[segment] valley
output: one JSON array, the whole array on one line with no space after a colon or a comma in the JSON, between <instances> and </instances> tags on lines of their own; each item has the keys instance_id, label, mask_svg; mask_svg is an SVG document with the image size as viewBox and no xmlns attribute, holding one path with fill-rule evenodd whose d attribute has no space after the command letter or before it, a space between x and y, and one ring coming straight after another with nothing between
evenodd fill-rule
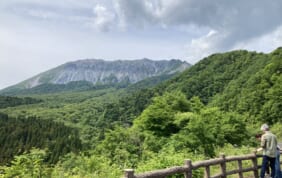
<instances>
[{"instance_id":1,"label":"valley","mask_svg":"<svg viewBox=\"0 0 282 178\"><path fill-rule=\"evenodd\" d=\"M37 172L42 172L43 177L91 177L120 177L124 168L133 168L141 172L177 165L182 165L184 158L199 160L206 158L213 158L221 152L235 155L251 152L258 144L255 138L262 123L267 123L271 125L271 129L282 142L281 122L282 112L281 89L282 48L278 48L268 54L259 53L240 50L215 54L207 57L183 71L170 75L155 76L121 86L117 83L113 85L89 85L82 81L76 81L75 87L70 87L71 83L42 85L40 90L33 90L37 87L28 89L17 89L13 87L2 90L0 100L0 121L8 124L11 128L14 123L14 130L1 124L1 143L3 149L0 154L1 162L0 173L8 177L14 175L29 177ZM25 166L29 166L30 162L37 162L29 172L24 172ZM54 90L54 86L63 88ZM10 159L3 159L7 154ZM19 162L19 158L26 161ZM199 172L200 177L204 172Z\"/></svg>"}]
</instances>

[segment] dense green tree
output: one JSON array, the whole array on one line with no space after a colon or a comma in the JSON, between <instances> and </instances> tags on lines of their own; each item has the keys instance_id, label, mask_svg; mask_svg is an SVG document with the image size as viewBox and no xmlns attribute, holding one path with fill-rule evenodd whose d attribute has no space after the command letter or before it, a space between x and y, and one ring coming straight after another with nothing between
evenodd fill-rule
<instances>
[{"instance_id":1,"label":"dense green tree","mask_svg":"<svg viewBox=\"0 0 282 178\"><path fill-rule=\"evenodd\" d=\"M16 177L27 178L45 178L50 177L50 172L47 166L44 162L44 160L46 156L46 152L43 150L36 149L32 149L29 153L25 153L21 155L15 157L11 163L11 166L7 167L3 167L4 174L3 178L12 178Z\"/></svg>"},{"instance_id":2,"label":"dense green tree","mask_svg":"<svg viewBox=\"0 0 282 178\"><path fill-rule=\"evenodd\" d=\"M241 145L248 140L248 132L244 122L238 114L234 113L228 113L220 111L218 108L207 108L202 110L198 113L185 113L176 116L179 117L176 119L177 123L182 125L181 131L177 134L173 135L172 141L178 150L188 149L193 152L197 153L201 153L210 156L215 156L215 148L219 146L221 147L228 143L235 145ZM186 125L182 124L186 122Z\"/></svg>"},{"instance_id":3,"label":"dense green tree","mask_svg":"<svg viewBox=\"0 0 282 178\"><path fill-rule=\"evenodd\" d=\"M82 145L77 130L68 127L61 123L57 123L50 120L39 120L34 117L24 118L15 118L9 117L4 114L0 114L0 146L0 163L5 164L9 162L15 155L18 155L30 150L33 147L44 149L48 149L47 161L51 163L57 162L60 156L72 151L77 153L82 149Z\"/></svg>"},{"instance_id":4,"label":"dense green tree","mask_svg":"<svg viewBox=\"0 0 282 178\"><path fill-rule=\"evenodd\" d=\"M143 142L144 138L141 133L137 132L133 129L127 129L116 126L114 130L108 131L105 136L105 139L96 147L96 151L98 155L103 155L112 161L112 165L114 163L123 167L130 166L128 167L133 167L137 164L140 159L142 155L143 149Z\"/></svg>"},{"instance_id":5,"label":"dense green tree","mask_svg":"<svg viewBox=\"0 0 282 178\"><path fill-rule=\"evenodd\" d=\"M174 120L175 113L189 111L191 108L190 103L186 98L181 92L175 92L173 93L167 93L162 96L155 97L152 104L147 107L140 116L139 118L138 118L134 121L135 127L144 131L148 131L155 135L160 136L168 136L179 131L179 128L175 125Z\"/></svg>"},{"instance_id":6,"label":"dense green tree","mask_svg":"<svg viewBox=\"0 0 282 178\"><path fill-rule=\"evenodd\" d=\"M42 100L29 97L18 97L4 96L0 96L0 108L13 107L21 105L25 105L38 103L42 102Z\"/></svg>"}]
</instances>

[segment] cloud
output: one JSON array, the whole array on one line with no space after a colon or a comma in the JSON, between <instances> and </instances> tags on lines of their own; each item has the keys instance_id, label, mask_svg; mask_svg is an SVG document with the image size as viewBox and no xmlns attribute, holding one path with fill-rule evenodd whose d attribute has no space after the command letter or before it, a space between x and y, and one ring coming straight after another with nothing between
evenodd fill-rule
<instances>
[{"instance_id":1,"label":"cloud","mask_svg":"<svg viewBox=\"0 0 282 178\"><path fill-rule=\"evenodd\" d=\"M193 63L197 62L198 60L203 58L214 52L219 50L218 46L221 42L225 36L217 31L211 30L205 35L201 37L194 39L191 40L185 47L186 51L188 51L187 58L190 59L190 62Z\"/></svg>"},{"instance_id":2,"label":"cloud","mask_svg":"<svg viewBox=\"0 0 282 178\"><path fill-rule=\"evenodd\" d=\"M66 25L74 25L83 26L93 20L94 13L93 12L93 7L96 3L92 0L82 0L84 1L68 0L53 1L43 0L12 0L0 2L0 14L4 14L9 18L12 16L22 20L31 22L34 21L41 21L52 22L50 23L56 22L52 25L58 25L63 23Z\"/></svg>"},{"instance_id":3,"label":"cloud","mask_svg":"<svg viewBox=\"0 0 282 178\"><path fill-rule=\"evenodd\" d=\"M255 38L246 42L240 42L233 48L238 49L255 49L258 51L265 52L269 52L273 51L277 47L282 45L282 25L270 33L268 33L258 38Z\"/></svg>"},{"instance_id":4,"label":"cloud","mask_svg":"<svg viewBox=\"0 0 282 178\"><path fill-rule=\"evenodd\" d=\"M76 25L88 26L99 31L105 31L134 30L158 28L162 28L168 30L186 27L188 30L191 26L196 27L194 31L207 31L196 39L193 36L193 42L195 45L195 40L199 42L213 43L217 46L212 48L222 50L231 49L239 43L259 37L271 32L279 27L282 23L282 0L276 0L267 1L263 0L238 0L234 1L220 0L122 0L85 0L81 1L71 0L64 0L53 2L46 0L39 1L37 0L12 0L8 3L2 3L11 8L15 3L19 7L25 9L20 15L28 15L37 18L47 20L68 21L68 23L76 23ZM209 31L217 31L218 34L208 38L206 36ZM193 45L190 36L191 32L187 34L187 41ZM203 41L208 40L208 42Z\"/></svg>"},{"instance_id":5,"label":"cloud","mask_svg":"<svg viewBox=\"0 0 282 178\"><path fill-rule=\"evenodd\" d=\"M93 22L94 20L93 27L101 31L109 31L111 28L115 23L115 14L107 9L106 7L99 4L98 4L94 7L93 11L95 15Z\"/></svg>"},{"instance_id":6,"label":"cloud","mask_svg":"<svg viewBox=\"0 0 282 178\"><path fill-rule=\"evenodd\" d=\"M144 27L152 25L157 20L155 16L155 6L153 3L154 1L151 2L147 0L142 1L138 0L117 0L115 1L114 2L114 6L119 20L123 27L134 26L138 28L144 28Z\"/></svg>"},{"instance_id":7,"label":"cloud","mask_svg":"<svg viewBox=\"0 0 282 178\"><path fill-rule=\"evenodd\" d=\"M41 9L42 10L33 9L29 9L28 11L27 9L27 14L33 17L43 19L56 19L63 18L60 16L61 15L57 13L52 11L43 10Z\"/></svg>"},{"instance_id":8,"label":"cloud","mask_svg":"<svg viewBox=\"0 0 282 178\"><path fill-rule=\"evenodd\" d=\"M22 6L47 7L66 9L74 9L74 8L78 9L91 7L91 5L95 4L99 0L83 0L79 1L75 0L61 0L57 1L43 0L11 0L7 1L0 1L0 4L3 8L4 6L10 8L8 7Z\"/></svg>"},{"instance_id":9,"label":"cloud","mask_svg":"<svg viewBox=\"0 0 282 178\"><path fill-rule=\"evenodd\" d=\"M80 1L74 0L63 0L57 1L39 0L12 0L8 2L0 2L0 6L2 3L2 10L25 19L26 20L35 20L42 21L55 22L54 26L55 25L62 23L66 25L72 25L85 27L89 28L89 27L99 31L109 31L111 28L116 26L116 14L113 10L108 8L111 7L111 3L109 3L109 0L84 0Z\"/></svg>"},{"instance_id":10,"label":"cloud","mask_svg":"<svg viewBox=\"0 0 282 178\"><path fill-rule=\"evenodd\" d=\"M267 1L263 0L237 0L235 1L219 0L212 1L210 0L144 0L116 0L116 11L126 27L138 27L149 28L156 25L167 28L193 25L199 29L208 29L208 31L213 33L208 35L207 33L198 38L194 38L191 40L187 39L188 43L186 46L188 51L188 55L192 58L197 58L202 55L198 54L208 54L228 50L235 48L238 44L247 43L252 40L270 34L282 25L282 0L276 0ZM281 34L281 31L276 32Z\"/></svg>"}]
</instances>

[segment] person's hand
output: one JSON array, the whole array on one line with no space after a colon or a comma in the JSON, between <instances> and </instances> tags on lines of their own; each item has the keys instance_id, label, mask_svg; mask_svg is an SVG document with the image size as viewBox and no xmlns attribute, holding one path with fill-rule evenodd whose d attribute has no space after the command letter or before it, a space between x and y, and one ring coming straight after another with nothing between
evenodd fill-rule
<instances>
[{"instance_id":1,"label":"person's hand","mask_svg":"<svg viewBox=\"0 0 282 178\"><path fill-rule=\"evenodd\" d=\"M263 150L263 148L259 147L261 148L256 149L256 152L259 152Z\"/></svg>"}]
</instances>

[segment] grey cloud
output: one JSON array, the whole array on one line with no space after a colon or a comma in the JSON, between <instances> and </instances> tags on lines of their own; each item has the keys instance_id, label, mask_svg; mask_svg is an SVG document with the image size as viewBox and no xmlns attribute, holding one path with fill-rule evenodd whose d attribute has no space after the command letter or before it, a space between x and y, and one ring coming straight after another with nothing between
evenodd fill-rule
<instances>
[{"instance_id":1,"label":"grey cloud","mask_svg":"<svg viewBox=\"0 0 282 178\"><path fill-rule=\"evenodd\" d=\"M280 0L231 0L156 0L152 1L146 0L118 0L117 13L123 13L119 16L125 21L129 27L131 25L142 24L142 26L161 25L170 26L191 25L195 25L199 28L209 28L209 29L217 32L212 35L193 40L200 41L211 47L209 50L214 51L227 50L233 48L236 44L253 39L272 32L282 24L282 1ZM192 42L189 46L193 46Z\"/></svg>"},{"instance_id":2,"label":"grey cloud","mask_svg":"<svg viewBox=\"0 0 282 178\"><path fill-rule=\"evenodd\" d=\"M78 0L61 0L57 1L43 0L10 0L8 1L0 1L0 15L6 11L15 14L28 21L32 19L55 21L55 24L75 24L74 27L80 27L84 25L101 31L105 31L136 28L133 30L138 30L141 28L155 29L164 28L168 33L174 31L174 29L187 28L187 37L183 36L183 38L187 38L187 43L186 48L188 52L187 56L194 56L196 59L199 55L228 50L234 48L240 44L247 43L252 40L271 33L282 33L281 31L274 31L282 25L282 0ZM199 33L192 33L190 27Z\"/></svg>"},{"instance_id":3,"label":"grey cloud","mask_svg":"<svg viewBox=\"0 0 282 178\"><path fill-rule=\"evenodd\" d=\"M154 16L154 11L151 9L146 5L146 1L134 0L115 0L117 1L113 1L116 11L118 18L119 16L119 20L121 23L125 23L125 25L130 24L128 25L133 25L137 27L144 27L148 25L151 25L156 19Z\"/></svg>"},{"instance_id":4,"label":"grey cloud","mask_svg":"<svg viewBox=\"0 0 282 178\"><path fill-rule=\"evenodd\" d=\"M253 30L250 34L258 33L262 33L265 31L271 30L275 27L282 23L282 0L272 0L268 1L262 0L238 0L234 1L226 0L157 0L153 1L145 0L142 1L138 0L117 0L119 9L118 11L123 13L124 18L131 24L135 24L138 23L152 25L152 23L163 23L169 25L195 24L199 26L206 26L216 30L221 30L228 29L231 33L236 32L244 32L245 29ZM145 4L152 4L150 6ZM243 38L244 34L242 34Z\"/></svg>"},{"instance_id":5,"label":"grey cloud","mask_svg":"<svg viewBox=\"0 0 282 178\"><path fill-rule=\"evenodd\" d=\"M53 21L59 23L64 23L66 24L71 23L75 23L79 25L84 24L90 23L93 19L95 15L93 12L93 7L95 6L96 2L92 0L84 0L80 1L74 0L63 0L57 1L39 0L41 1L35 0L12 0L2 2L1 0L0 4L1 14L7 14L20 17L21 18L28 21L31 20L40 20Z\"/></svg>"},{"instance_id":6,"label":"grey cloud","mask_svg":"<svg viewBox=\"0 0 282 178\"><path fill-rule=\"evenodd\" d=\"M3 6L7 7L14 6L20 6L25 5L36 6L47 7L66 8L70 9L71 8L86 8L96 3L97 0L60 0L56 1L44 0L11 0L7 1L0 1L0 4L3 8Z\"/></svg>"}]
</instances>

